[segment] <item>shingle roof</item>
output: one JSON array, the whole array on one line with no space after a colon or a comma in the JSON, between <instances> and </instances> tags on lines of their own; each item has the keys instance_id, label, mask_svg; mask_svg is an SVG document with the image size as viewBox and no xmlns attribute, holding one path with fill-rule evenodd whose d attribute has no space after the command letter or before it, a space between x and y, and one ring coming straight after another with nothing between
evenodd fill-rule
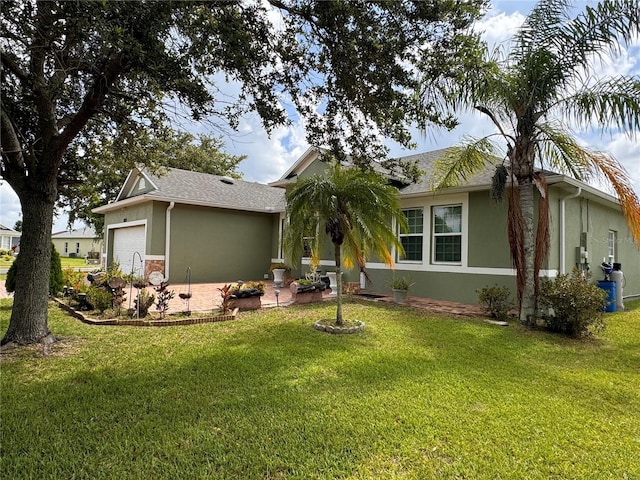
<instances>
[{"instance_id":1,"label":"shingle roof","mask_svg":"<svg viewBox=\"0 0 640 480\"><path fill-rule=\"evenodd\" d=\"M144 194L148 197L157 197L164 200L170 199L184 203L197 203L244 210L284 210L284 200L285 190L258 183L234 179L228 177L170 168L167 174L159 176L147 174L153 183L157 186L157 190Z\"/></svg>"},{"instance_id":2,"label":"shingle roof","mask_svg":"<svg viewBox=\"0 0 640 480\"><path fill-rule=\"evenodd\" d=\"M447 149L441 149L408 156L400 158L402 161L409 162L417 161L419 168L425 172L418 182L410 184L400 189L401 195L425 193L432 191L433 187L431 183L431 179L434 169L435 162L445 153ZM470 187L477 187L490 186L492 177L494 172L494 166L491 164L487 164L484 170L461 183L461 187L467 189Z\"/></svg>"},{"instance_id":3,"label":"shingle roof","mask_svg":"<svg viewBox=\"0 0 640 480\"><path fill-rule=\"evenodd\" d=\"M89 226L85 226L85 227L77 229L60 231L52 234L52 238L98 238L98 236L93 228Z\"/></svg>"}]
</instances>

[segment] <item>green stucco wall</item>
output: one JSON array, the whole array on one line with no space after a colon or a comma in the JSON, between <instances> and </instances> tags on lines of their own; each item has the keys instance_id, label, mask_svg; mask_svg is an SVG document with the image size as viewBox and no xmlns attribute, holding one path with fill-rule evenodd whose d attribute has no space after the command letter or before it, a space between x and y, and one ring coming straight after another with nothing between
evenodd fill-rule
<instances>
[{"instance_id":1,"label":"green stucco wall","mask_svg":"<svg viewBox=\"0 0 640 480\"><path fill-rule=\"evenodd\" d=\"M497 203L491 199L488 191L469 192L468 203L468 266L473 267L506 268L511 267L508 239L507 224L507 202Z\"/></svg>"},{"instance_id":2,"label":"green stucco wall","mask_svg":"<svg viewBox=\"0 0 640 480\"><path fill-rule=\"evenodd\" d=\"M272 251L272 242L273 216L278 214L265 214L181 205L176 205L171 214L171 253L169 261L170 271L170 282L183 282L187 268L191 266L191 282L212 282L262 280L269 269Z\"/></svg>"},{"instance_id":3,"label":"green stucco wall","mask_svg":"<svg viewBox=\"0 0 640 480\"><path fill-rule=\"evenodd\" d=\"M414 283L409 292L409 296L414 296L460 302L467 304L478 304L477 290L495 285L506 286L515 293L515 277L507 275L495 275L460 273L413 271L402 271L396 269L395 275L407 277ZM389 285L394 274L390 269L384 270L367 270L371 281L367 283L367 289L376 292L390 293L391 289Z\"/></svg>"}]
</instances>

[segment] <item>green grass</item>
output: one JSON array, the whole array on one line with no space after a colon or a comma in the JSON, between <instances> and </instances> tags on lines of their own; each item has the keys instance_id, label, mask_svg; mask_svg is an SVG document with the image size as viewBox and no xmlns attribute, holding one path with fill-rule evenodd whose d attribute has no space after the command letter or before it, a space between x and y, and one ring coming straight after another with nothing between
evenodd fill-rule
<instances>
[{"instance_id":1,"label":"green grass","mask_svg":"<svg viewBox=\"0 0 640 480\"><path fill-rule=\"evenodd\" d=\"M431 479L440 478L498 479L638 479L640 472L640 303L631 311L607 315L608 330L595 340L579 341L514 326L497 327L478 320L446 318L403 307L370 303L346 304L345 317L367 322L363 334L335 336L313 330L313 321L334 315L335 304L246 312L233 322L168 328L100 327L83 325L52 307L49 326L62 339L45 358L40 347L18 349L4 354L0 379L2 453L0 463L1 478L157 479L190 478L250 479L265 478ZM6 330L11 303L3 301L0 311L0 326Z\"/></svg>"},{"instance_id":2,"label":"green grass","mask_svg":"<svg viewBox=\"0 0 640 480\"><path fill-rule=\"evenodd\" d=\"M79 268L92 267L97 268L100 266L92 265L88 265L84 258L61 257L61 264L63 269L69 267L75 268ZM10 268L11 264L13 263L13 259L9 260L0 257L0 268Z\"/></svg>"}]
</instances>

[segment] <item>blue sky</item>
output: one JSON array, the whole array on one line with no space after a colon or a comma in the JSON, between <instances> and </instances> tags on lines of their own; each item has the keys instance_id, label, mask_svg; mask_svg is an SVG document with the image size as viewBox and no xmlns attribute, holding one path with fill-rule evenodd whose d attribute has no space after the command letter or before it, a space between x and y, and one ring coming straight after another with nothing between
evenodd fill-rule
<instances>
[{"instance_id":1,"label":"blue sky","mask_svg":"<svg viewBox=\"0 0 640 480\"><path fill-rule=\"evenodd\" d=\"M310 146L306 143L303 126L298 123L290 126L276 129L268 136L262 127L258 116L250 113L241 119L237 133L225 137L226 150L230 153L249 157L239 167L247 181L268 182L278 179L300 156ZM461 125L452 131L436 130L423 133L415 130L414 139L418 146L416 150L408 151L389 142L391 156L400 156L442 148L459 143L463 135L468 134L478 137L492 133L494 127L478 114L464 113L459 116ZM636 191L640 195L640 138L631 139L622 132L609 132L604 135L590 130L584 131L573 130L584 145L592 148L610 152L622 163L630 175ZM478 26L490 44L506 43L536 2L525 0L493 0L491 9ZM602 73L624 73L628 75L640 75L640 40L636 40L622 58L598 67ZM20 207L17 197L6 182L0 181L0 223L12 227L20 217ZM55 221L54 231L64 230L68 221L62 211ZM594 0L575 1L575 6L582 10L584 6L597 4ZM194 127L201 132L202 127Z\"/></svg>"}]
</instances>

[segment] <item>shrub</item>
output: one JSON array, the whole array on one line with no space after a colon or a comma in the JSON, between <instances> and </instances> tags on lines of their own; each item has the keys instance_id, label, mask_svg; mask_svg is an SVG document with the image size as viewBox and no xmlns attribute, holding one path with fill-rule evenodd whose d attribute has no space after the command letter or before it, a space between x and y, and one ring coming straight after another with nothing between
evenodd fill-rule
<instances>
[{"instance_id":1,"label":"shrub","mask_svg":"<svg viewBox=\"0 0 640 480\"><path fill-rule=\"evenodd\" d=\"M61 292L64 284L63 279L63 274L61 264L61 260L59 254L56 249L53 243L51 245L50 277L49 286L49 294L54 296Z\"/></svg>"},{"instance_id":2,"label":"shrub","mask_svg":"<svg viewBox=\"0 0 640 480\"><path fill-rule=\"evenodd\" d=\"M604 290L589 282L591 275L584 275L579 270L575 269L569 274L562 274L554 279L541 284L540 301L541 305L549 305L553 310L553 315L545 319L546 329L575 337L580 337L603 331L605 327L604 316L607 294Z\"/></svg>"},{"instance_id":3,"label":"shrub","mask_svg":"<svg viewBox=\"0 0 640 480\"><path fill-rule=\"evenodd\" d=\"M58 253L53 244L51 244L50 276L49 281L49 295L56 295L61 291L64 284L63 281L63 276L60 258ZM8 292L14 292L16 284L16 274L20 264L21 264L19 255L9 268L5 282L5 287Z\"/></svg>"},{"instance_id":4,"label":"shrub","mask_svg":"<svg viewBox=\"0 0 640 480\"><path fill-rule=\"evenodd\" d=\"M87 296L88 296L89 302L95 309L102 313L108 308L112 307L112 294L103 288L93 286L89 288Z\"/></svg>"},{"instance_id":5,"label":"shrub","mask_svg":"<svg viewBox=\"0 0 640 480\"><path fill-rule=\"evenodd\" d=\"M479 302L488 312L495 319L503 321L507 319L509 310L514 306L510 296L510 290L505 286L500 287L496 285L493 287L485 287L478 291L478 296Z\"/></svg>"},{"instance_id":6,"label":"shrub","mask_svg":"<svg viewBox=\"0 0 640 480\"><path fill-rule=\"evenodd\" d=\"M73 288L75 292L85 292L88 290L88 286L85 283L86 274L83 272L76 271L71 267L66 267L62 272L63 285Z\"/></svg>"}]
</instances>

